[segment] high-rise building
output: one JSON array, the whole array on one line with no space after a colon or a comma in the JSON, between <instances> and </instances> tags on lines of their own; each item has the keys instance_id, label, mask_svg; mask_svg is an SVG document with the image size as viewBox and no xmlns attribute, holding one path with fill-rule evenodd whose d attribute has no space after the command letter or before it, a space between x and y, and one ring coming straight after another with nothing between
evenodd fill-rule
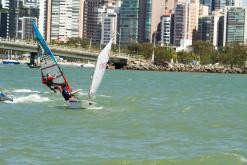
<instances>
[{"instance_id":1,"label":"high-rise building","mask_svg":"<svg viewBox=\"0 0 247 165\"><path fill-rule=\"evenodd\" d=\"M8 9L8 35L7 37L10 38L16 38L17 33L17 29L16 27L17 23L16 12L17 7L15 3L15 0L6 0L6 6Z\"/></svg>"},{"instance_id":2,"label":"high-rise building","mask_svg":"<svg viewBox=\"0 0 247 165\"><path fill-rule=\"evenodd\" d=\"M140 0L139 5L139 21L138 25L139 37L138 41L141 42L150 41L151 28L152 6L152 0Z\"/></svg>"},{"instance_id":3,"label":"high-rise building","mask_svg":"<svg viewBox=\"0 0 247 165\"><path fill-rule=\"evenodd\" d=\"M94 43L101 44L105 44L111 39L109 38L113 38L113 43L116 43L117 31L117 15L120 3L120 1L116 0L97 0L99 1L91 0L85 0L84 7L84 22L83 33L84 37L89 39Z\"/></svg>"},{"instance_id":4,"label":"high-rise building","mask_svg":"<svg viewBox=\"0 0 247 165\"><path fill-rule=\"evenodd\" d=\"M165 1L163 0L140 0L139 5L139 37L138 41L141 42L152 41L153 37L155 34L157 30L158 25L160 22L160 18L163 14L165 10Z\"/></svg>"},{"instance_id":5,"label":"high-rise building","mask_svg":"<svg viewBox=\"0 0 247 165\"><path fill-rule=\"evenodd\" d=\"M222 47L223 45L223 35L224 23L224 19L222 10L216 10L218 11L213 11L211 15L207 16L200 17L199 19L198 26L198 37L197 39L205 41L210 42L217 48L218 47Z\"/></svg>"},{"instance_id":6,"label":"high-rise building","mask_svg":"<svg viewBox=\"0 0 247 165\"><path fill-rule=\"evenodd\" d=\"M67 41L69 37L70 38L77 37L83 38L83 20L84 0L69 0L71 1L65 0L46 0L42 2L41 2L39 6L44 6L44 10L40 7L39 29L44 29L43 35L47 37L45 37L47 42L50 42L51 40L62 41Z\"/></svg>"},{"instance_id":7,"label":"high-rise building","mask_svg":"<svg viewBox=\"0 0 247 165\"><path fill-rule=\"evenodd\" d=\"M138 41L139 17L139 0L125 0L121 2L123 3L122 4L119 10L119 26L121 33L121 41L119 42L123 43L136 42Z\"/></svg>"},{"instance_id":8,"label":"high-rise building","mask_svg":"<svg viewBox=\"0 0 247 165\"><path fill-rule=\"evenodd\" d=\"M220 9L224 10L226 6L230 6L241 7L242 5L242 0L214 0L210 1L212 2L212 11Z\"/></svg>"},{"instance_id":9,"label":"high-rise building","mask_svg":"<svg viewBox=\"0 0 247 165\"><path fill-rule=\"evenodd\" d=\"M75 38L81 36L83 36L78 32L83 32L79 29L83 26L79 24L82 19L81 18L82 16L80 10L82 4L80 0L69 0L71 1L65 0L51 0L53 1L48 0L47 3L47 40L53 40L65 42L70 38Z\"/></svg>"},{"instance_id":10,"label":"high-rise building","mask_svg":"<svg viewBox=\"0 0 247 165\"><path fill-rule=\"evenodd\" d=\"M196 38L203 41L207 41L209 42L211 38L210 39L211 35L210 37L211 29L211 24L212 26L211 22L212 18L211 16L204 16L199 18L198 27L198 38Z\"/></svg>"},{"instance_id":11,"label":"high-rise building","mask_svg":"<svg viewBox=\"0 0 247 165\"><path fill-rule=\"evenodd\" d=\"M22 24L21 31L21 37L19 38L24 39L28 39L33 38L33 34L32 23L33 21L37 23L37 18L35 17L23 17L18 20L21 21L21 26Z\"/></svg>"},{"instance_id":12,"label":"high-rise building","mask_svg":"<svg viewBox=\"0 0 247 165\"><path fill-rule=\"evenodd\" d=\"M247 8L241 7L233 7L227 6L229 7L225 7L224 22L224 27L223 46L224 46L230 43L236 42L241 43L246 43L247 41Z\"/></svg>"},{"instance_id":13,"label":"high-rise building","mask_svg":"<svg viewBox=\"0 0 247 165\"><path fill-rule=\"evenodd\" d=\"M85 0L84 3L83 26L83 35L85 38L92 39L93 42L95 43L100 42L100 37L101 29L98 21L98 17L100 10L99 12L98 8L102 8L104 5L104 0Z\"/></svg>"},{"instance_id":14,"label":"high-rise building","mask_svg":"<svg viewBox=\"0 0 247 165\"><path fill-rule=\"evenodd\" d=\"M113 39L113 43L116 44L117 32L117 13L113 10L115 9L106 9L106 12L103 13L102 18L101 36L101 43L102 45L106 45L110 40L111 39Z\"/></svg>"},{"instance_id":15,"label":"high-rise building","mask_svg":"<svg viewBox=\"0 0 247 165\"><path fill-rule=\"evenodd\" d=\"M199 1L195 0L191 0L190 4L189 2L187 2L177 3L176 6L175 10L174 29L174 44L177 46L181 46L181 41L185 44L187 45L192 43L193 38L197 37L196 36L196 32L198 28L199 8Z\"/></svg>"},{"instance_id":16,"label":"high-rise building","mask_svg":"<svg viewBox=\"0 0 247 165\"><path fill-rule=\"evenodd\" d=\"M38 5L39 11L38 24L39 30L46 40L46 36L47 32L46 34L47 20L47 2L49 1L45 0L40 0Z\"/></svg>"},{"instance_id":17,"label":"high-rise building","mask_svg":"<svg viewBox=\"0 0 247 165\"><path fill-rule=\"evenodd\" d=\"M211 23L210 36L210 40L212 44L216 47L220 47L223 46L223 35L224 23L224 19L222 10L216 10L215 12L214 10L211 16Z\"/></svg>"},{"instance_id":18,"label":"high-rise building","mask_svg":"<svg viewBox=\"0 0 247 165\"><path fill-rule=\"evenodd\" d=\"M31 22L33 19L36 23L39 16L39 0L20 0L16 2L15 15L15 25L16 29L15 34L15 38L27 39L31 39L33 38L32 31L32 27Z\"/></svg>"},{"instance_id":19,"label":"high-rise building","mask_svg":"<svg viewBox=\"0 0 247 165\"><path fill-rule=\"evenodd\" d=\"M173 16L171 12L172 11L167 10L163 16L161 18L161 46L171 45L173 41Z\"/></svg>"},{"instance_id":20,"label":"high-rise building","mask_svg":"<svg viewBox=\"0 0 247 165\"><path fill-rule=\"evenodd\" d=\"M2 8L2 4L0 2L0 37L5 38L7 37L7 13L8 13L7 9Z\"/></svg>"}]
</instances>

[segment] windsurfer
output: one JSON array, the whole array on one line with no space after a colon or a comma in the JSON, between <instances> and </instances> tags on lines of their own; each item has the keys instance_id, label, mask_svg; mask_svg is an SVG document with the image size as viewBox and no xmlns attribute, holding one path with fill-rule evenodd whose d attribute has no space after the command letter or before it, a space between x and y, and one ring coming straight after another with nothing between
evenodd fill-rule
<instances>
[{"instance_id":1,"label":"windsurfer","mask_svg":"<svg viewBox=\"0 0 247 165\"><path fill-rule=\"evenodd\" d=\"M46 75L46 79L44 76L42 82L47 85L50 89L56 93L56 90L59 90L60 92L60 86L55 84L54 84L53 80L57 78L55 74L53 77L53 75L49 73Z\"/></svg>"},{"instance_id":2,"label":"windsurfer","mask_svg":"<svg viewBox=\"0 0 247 165\"><path fill-rule=\"evenodd\" d=\"M72 93L71 95L70 88L68 85L64 84L62 86L62 94L64 98L66 101L71 100L75 100L76 99Z\"/></svg>"}]
</instances>

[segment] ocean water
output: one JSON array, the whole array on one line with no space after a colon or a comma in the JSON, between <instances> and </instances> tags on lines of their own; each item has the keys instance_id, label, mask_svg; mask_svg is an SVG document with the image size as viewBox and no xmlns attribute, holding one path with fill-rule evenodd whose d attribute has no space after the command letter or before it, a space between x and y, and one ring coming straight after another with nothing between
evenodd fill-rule
<instances>
[{"instance_id":1,"label":"ocean water","mask_svg":"<svg viewBox=\"0 0 247 165\"><path fill-rule=\"evenodd\" d=\"M102 84L95 99L98 104L98 108L87 110L69 110L60 94L51 93L41 82L40 69L31 69L23 65L4 65L0 64L0 91L10 91L14 96L14 102L0 102L0 165L24 164L54 164L67 165L71 164L136 165L240 165L247 165L247 75L221 74L154 72L113 70L107 70ZM78 96L82 98L86 96L93 70L69 66L61 66L74 89L83 89Z\"/></svg>"}]
</instances>

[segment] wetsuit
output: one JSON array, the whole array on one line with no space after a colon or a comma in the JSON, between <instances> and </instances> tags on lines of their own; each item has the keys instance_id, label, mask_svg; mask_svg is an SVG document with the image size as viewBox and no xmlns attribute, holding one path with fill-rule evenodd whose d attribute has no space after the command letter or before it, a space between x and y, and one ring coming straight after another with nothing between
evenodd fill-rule
<instances>
[{"instance_id":1,"label":"wetsuit","mask_svg":"<svg viewBox=\"0 0 247 165\"><path fill-rule=\"evenodd\" d=\"M72 96L70 92L65 88L67 87L64 87L62 91L62 94L65 100L68 101Z\"/></svg>"}]
</instances>

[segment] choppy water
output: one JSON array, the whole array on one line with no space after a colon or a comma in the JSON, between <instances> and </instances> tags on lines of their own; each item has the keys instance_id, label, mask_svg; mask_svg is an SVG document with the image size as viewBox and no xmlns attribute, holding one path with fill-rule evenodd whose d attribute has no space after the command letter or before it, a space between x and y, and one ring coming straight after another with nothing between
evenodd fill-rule
<instances>
[{"instance_id":1,"label":"choppy water","mask_svg":"<svg viewBox=\"0 0 247 165\"><path fill-rule=\"evenodd\" d=\"M107 70L104 80L96 99L101 108L90 110L68 110L60 94L54 94L40 83L40 69L30 69L23 65L16 66L0 65L0 90L10 90L15 97L14 102L0 102L0 164L85 164L100 164L113 165L117 164L158 165L168 164L175 165L240 165L247 164L247 75L187 73L151 72L125 71ZM87 93L91 75L93 71L76 67L63 67L74 89L82 88L81 97Z\"/></svg>"}]
</instances>

